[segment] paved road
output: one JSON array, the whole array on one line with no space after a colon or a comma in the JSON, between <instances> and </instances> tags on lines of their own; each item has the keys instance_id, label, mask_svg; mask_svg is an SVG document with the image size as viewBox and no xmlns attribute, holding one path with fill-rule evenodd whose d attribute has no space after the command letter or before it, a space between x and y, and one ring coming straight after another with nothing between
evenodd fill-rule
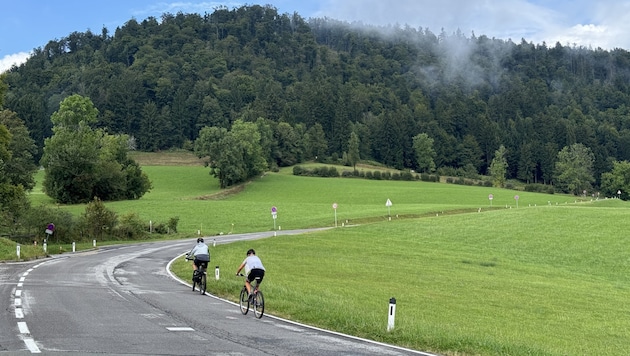
<instances>
[{"instance_id":1,"label":"paved road","mask_svg":"<svg viewBox=\"0 0 630 356\"><path fill-rule=\"evenodd\" d=\"M114 355L299 355L306 356L353 355L429 355L316 329L267 316L259 320L250 315L243 316L234 304L214 297L194 293L168 272L167 265L175 257L188 250L194 240L182 240L119 246L102 247L93 251L55 256L44 260L0 265L0 304L5 311L0 318L0 354L29 354L33 353L75 355L97 354ZM219 236L217 243L225 243L238 239L253 239L267 236L271 233Z\"/></svg>"}]
</instances>

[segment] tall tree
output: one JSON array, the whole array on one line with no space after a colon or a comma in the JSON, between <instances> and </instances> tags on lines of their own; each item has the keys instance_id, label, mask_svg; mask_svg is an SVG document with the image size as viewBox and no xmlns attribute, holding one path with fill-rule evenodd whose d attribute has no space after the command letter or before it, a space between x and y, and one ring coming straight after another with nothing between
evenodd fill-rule
<instances>
[{"instance_id":1,"label":"tall tree","mask_svg":"<svg viewBox=\"0 0 630 356\"><path fill-rule=\"evenodd\" d=\"M45 169L45 175L43 183L43 189L45 193L56 201L62 203L85 203L91 200L94 184L98 179L97 175L98 149L99 134L89 126L96 123L98 111L93 105L90 99L75 94L63 100L58 110L50 117L53 124L53 136L45 140L44 152L42 163Z\"/></svg>"},{"instance_id":2,"label":"tall tree","mask_svg":"<svg viewBox=\"0 0 630 356\"><path fill-rule=\"evenodd\" d=\"M35 156L37 153L37 148L34 141L30 136L28 131L22 120L20 120L15 112L8 110L0 110L0 125L4 125L12 137L7 148L11 153L10 159L4 161L4 170L3 175L15 186L21 185L27 191L33 190L35 184L34 176L38 169L38 167L35 162Z\"/></svg>"},{"instance_id":3,"label":"tall tree","mask_svg":"<svg viewBox=\"0 0 630 356\"><path fill-rule=\"evenodd\" d=\"M359 140L358 136L355 132L351 132L349 141L348 146L348 153L347 157L349 162L352 166L354 171L356 171L356 165L359 161L360 159L359 146Z\"/></svg>"},{"instance_id":4,"label":"tall tree","mask_svg":"<svg viewBox=\"0 0 630 356\"><path fill-rule=\"evenodd\" d=\"M613 164L613 169L609 172L602 173L601 184L601 190L604 195L608 197L618 197L624 200L630 199L630 162L626 161L615 161Z\"/></svg>"},{"instance_id":5,"label":"tall tree","mask_svg":"<svg viewBox=\"0 0 630 356\"><path fill-rule=\"evenodd\" d=\"M206 165L210 166L210 173L218 179L221 188L225 188L245 181L260 174L267 169L267 165L260 142L260 133L256 124L237 120L230 131L223 128L213 127L204 127L195 141L195 152L200 158L205 157Z\"/></svg>"},{"instance_id":6,"label":"tall tree","mask_svg":"<svg viewBox=\"0 0 630 356\"><path fill-rule=\"evenodd\" d=\"M434 161L436 154L435 150L433 148L433 144L434 140L429 137L427 133L421 133L413 137L413 147L415 151L416 155L417 163L418 164L417 168L419 172L425 172L430 173L434 171L436 167Z\"/></svg>"},{"instance_id":7,"label":"tall tree","mask_svg":"<svg viewBox=\"0 0 630 356\"><path fill-rule=\"evenodd\" d=\"M307 131L305 139L307 141L305 146L307 147L307 151L306 155L307 159L322 160L324 159L328 150L328 146L325 135L324 131L320 123L317 123L310 127Z\"/></svg>"},{"instance_id":8,"label":"tall tree","mask_svg":"<svg viewBox=\"0 0 630 356\"><path fill-rule=\"evenodd\" d=\"M127 136L114 136L105 134L103 130L96 130L91 127L97 120L98 111L89 98L75 94L61 101L60 108L50 117L53 124L53 136L46 139L42 161L45 171L43 186L45 193L56 201L62 203L86 203L97 197L103 200L137 199L152 188L150 181L133 160L127 157Z\"/></svg>"},{"instance_id":9,"label":"tall tree","mask_svg":"<svg viewBox=\"0 0 630 356\"><path fill-rule=\"evenodd\" d=\"M490 166L489 173L493 180L493 186L498 187L503 187L505 183L506 178L506 174L508 167L506 156L507 152L506 148L502 145L495 151L495 155L492 161Z\"/></svg>"},{"instance_id":10,"label":"tall tree","mask_svg":"<svg viewBox=\"0 0 630 356\"><path fill-rule=\"evenodd\" d=\"M586 191L590 190L594 181L593 170L594 156L591 149L579 143L566 146L558 153L558 159L555 166L555 181L557 186L566 192L579 195Z\"/></svg>"}]
</instances>

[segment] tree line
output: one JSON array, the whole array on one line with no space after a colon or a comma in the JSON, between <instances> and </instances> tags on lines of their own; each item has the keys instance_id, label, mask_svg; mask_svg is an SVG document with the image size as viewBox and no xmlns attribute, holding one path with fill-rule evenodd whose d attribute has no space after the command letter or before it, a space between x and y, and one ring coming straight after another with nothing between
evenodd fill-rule
<instances>
[{"instance_id":1,"label":"tree line","mask_svg":"<svg viewBox=\"0 0 630 356\"><path fill-rule=\"evenodd\" d=\"M305 19L297 14L280 14L274 7L254 5L230 9L223 6L205 14L163 14L161 18L131 19L111 33L106 27L99 33L75 32L35 50L30 60L6 73L7 92L5 106L23 120L36 147L36 161L44 154L45 141L54 134L52 117L65 97L78 94L91 100L98 112L93 126L115 135L128 135L133 148L148 151L185 148L206 156L212 171L225 186L267 170L315 159L337 161L345 157L375 161L394 168L459 176L496 175L499 186L506 179L517 179L527 183L554 184L560 191L577 193L598 191L615 197L621 179L609 179L605 174L624 171L618 167L630 159L630 123L627 103L630 95L630 55L625 49L604 50L557 44L552 46L492 38L403 26L363 26L330 19ZM233 165L226 154L218 155L225 148L237 148L242 162ZM578 182L570 183L568 169L588 168ZM261 147L251 147L249 139L255 131ZM566 165L575 156L587 165Z\"/></svg>"}]
</instances>

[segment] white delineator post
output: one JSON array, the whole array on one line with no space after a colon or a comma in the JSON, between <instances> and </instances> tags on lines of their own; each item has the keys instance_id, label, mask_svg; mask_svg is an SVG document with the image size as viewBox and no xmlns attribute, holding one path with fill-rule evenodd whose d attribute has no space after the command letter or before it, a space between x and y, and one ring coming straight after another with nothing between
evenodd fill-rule
<instances>
[{"instance_id":1,"label":"white delineator post","mask_svg":"<svg viewBox=\"0 0 630 356\"><path fill-rule=\"evenodd\" d=\"M392 297L389 302L389 308L388 321L387 330L388 332L392 330L394 328L395 320L396 302L396 298Z\"/></svg>"},{"instance_id":2,"label":"white delineator post","mask_svg":"<svg viewBox=\"0 0 630 356\"><path fill-rule=\"evenodd\" d=\"M220 271L219 266L216 266L215 269L215 279L218 280L220 279Z\"/></svg>"}]
</instances>

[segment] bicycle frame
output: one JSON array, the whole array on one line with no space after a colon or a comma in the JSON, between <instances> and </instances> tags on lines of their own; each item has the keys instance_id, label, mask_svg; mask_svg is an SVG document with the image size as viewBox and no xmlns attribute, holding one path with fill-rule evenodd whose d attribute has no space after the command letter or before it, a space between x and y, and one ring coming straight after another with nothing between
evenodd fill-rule
<instances>
[{"instance_id":1,"label":"bicycle frame","mask_svg":"<svg viewBox=\"0 0 630 356\"><path fill-rule=\"evenodd\" d=\"M253 308L255 316L260 319L264 313L264 306L265 306L263 294L259 287L260 278L256 278L255 280L251 282L251 287L253 298L249 298L249 294L247 291L246 283L241 290L239 298L239 306L241 311L243 315L247 314L251 305Z\"/></svg>"}]
</instances>

